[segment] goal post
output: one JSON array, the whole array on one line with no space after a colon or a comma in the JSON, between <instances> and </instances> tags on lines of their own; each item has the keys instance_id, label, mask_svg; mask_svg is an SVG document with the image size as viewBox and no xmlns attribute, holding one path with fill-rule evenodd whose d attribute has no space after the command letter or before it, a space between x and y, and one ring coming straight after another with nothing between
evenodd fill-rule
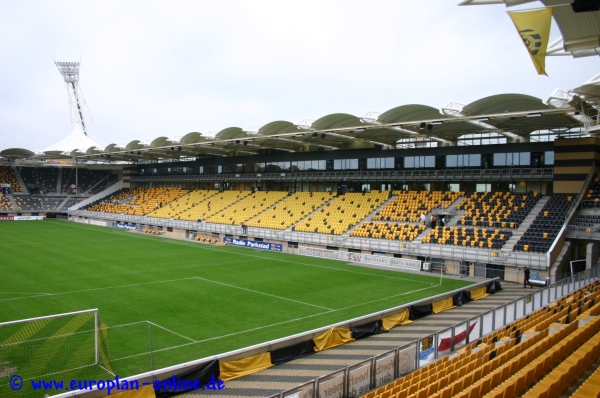
<instances>
[{"instance_id":1,"label":"goal post","mask_svg":"<svg viewBox=\"0 0 600 398\"><path fill-rule=\"evenodd\" d=\"M11 321L0 323L0 397L9 386L10 377L16 374L25 380L54 375L97 373L99 368L113 374L108 349L108 335L107 330L102 333L101 328L108 328L100 321L98 309L91 309L47 316Z\"/></svg>"}]
</instances>

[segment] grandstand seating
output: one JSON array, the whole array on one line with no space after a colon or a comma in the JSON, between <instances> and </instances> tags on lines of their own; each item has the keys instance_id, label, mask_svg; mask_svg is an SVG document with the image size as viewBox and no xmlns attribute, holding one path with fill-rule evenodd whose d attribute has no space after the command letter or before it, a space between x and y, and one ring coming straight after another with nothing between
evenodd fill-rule
<instances>
[{"instance_id":1,"label":"grandstand seating","mask_svg":"<svg viewBox=\"0 0 600 398\"><path fill-rule=\"evenodd\" d=\"M247 196L252 194L252 191L224 191L210 197L193 207L177 216L176 219L192 221L196 221L201 219L205 219L214 215L232 205Z\"/></svg>"},{"instance_id":2,"label":"grandstand seating","mask_svg":"<svg viewBox=\"0 0 600 398\"><path fill-rule=\"evenodd\" d=\"M142 191L133 199L128 202L128 204L133 205L126 214L136 215L139 216L146 215L155 210L188 193L188 190L161 188L150 188Z\"/></svg>"},{"instance_id":3,"label":"grandstand seating","mask_svg":"<svg viewBox=\"0 0 600 398\"><path fill-rule=\"evenodd\" d=\"M9 184L12 186L12 192L22 192L21 187L17 180L11 167L5 166L0 166L0 183Z\"/></svg>"},{"instance_id":4,"label":"grandstand seating","mask_svg":"<svg viewBox=\"0 0 600 398\"><path fill-rule=\"evenodd\" d=\"M532 313L469 344L454 354L442 358L364 395L367 398L405 398L496 397L558 397L599 357L600 349L600 283L596 282L564 297L551 304ZM598 380L590 378L581 385L580 396L593 397L598 395Z\"/></svg>"},{"instance_id":5,"label":"grandstand seating","mask_svg":"<svg viewBox=\"0 0 600 398\"><path fill-rule=\"evenodd\" d=\"M263 212L276 203L288 196L288 192L276 191L269 192L267 191L257 191L239 201L228 208L206 219L207 222L213 223L239 225Z\"/></svg>"},{"instance_id":6,"label":"grandstand seating","mask_svg":"<svg viewBox=\"0 0 600 398\"><path fill-rule=\"evenodd\" d=\"M565 222L565 217L574 201L576 200L577 194L568 194L554 194L546 204L531 225L515 245L513 249L515 251L536 252L543 253L548 251Z\"/></svg>"},{"instance_id":7,"label":"grandstand seating","mask_svg":"<svg viewBox=\"0 0 600 398\"><path fill-rule=\"evenodd\" d=\"M457 207L458 210L465 210L465 213L456 224L470 226L478 226L498 228L518 228L525 218L533 208L540 198L539 193L515 194L508 192L473 192L462 202Z\"/></svg>"},{"instance_id":8,"label":"grandstand seating","mask_svg":"<svg viewBox=\"0 0 600 398\"><path fill-rule=\"evenodd\" d=\"M331 192L298 192L285 198L275 206L249 220L246 224L248 226L264 228L285 230L305 217L335 197Z\"/></svg>"},{"instance_id":9,"label":"grandstand seating","mask_svg":"<svg viewBox=\"0 0 600 398\"><path fill-rule=\"evenodd\" d=\"M185 195L150 213L148 215L152 217L173 218L186 211L210 197L215 195L220 191L214 190L195 190L197 191L192 191Z\"/></svg>"},{"instance_id":10,"label":"grandstand seating","mask_svg":"<svg viewBox=\"0 0 600 398\"><path fill-rule=\"evenodd\" d=\"M37 197L33 197L29 195L14 195L13 197L17 205L18 209L23 210L44 210L43 205Z\"/></svg>"},{"instance_id":11,"label":"grandstand seating","mask_svg":"<svg viewBox=\"0 0 600 398\"><path fill-rule=\"evenodd\" d=\"M501 249L509 238L512 236L512 232L496 229L483 229L460 227L444 227L436 226L428 235L423 238L422 242L424 243L461 246L466 247L470 247L490 249Z\"/></svg>"},{"instance_id":12,"label":"grandstand seating","mask_svg":"<svg viewBox=\"0 0 600 398\"><path fill-rule=\"evenodd\" d=\"M580 227L589 228L588 232L591 232L591 228L597 228L600 223L600 215L580 214L578 214L573 222L573 224Z\"/></svg>"},{"instance_id":13,"label":"grandstand seating","mask_svg":"<svg viewBox=\"0 0 600 398\"><path fill-rule=\"evenodd\" d=\"M419 192L411 191L407 192L403 191L392 191L396 197L375 215L371 218L376 221L411 222L419 222L421 214L427 214L436 208L440 207L447 208L465 193L461 192L447 192L435 191L431 192L425 191Z\"/></svg>"},{"instance_id":14,"label":"grandstand seating","mask_svg":"<svg viewBox=\"0 0 600 398\"><path fill-rule=\"evenodd\" d=\"M581 203L582 207L600 207L600 178L596 177L593 182L591 186L586 193L584 199L583 197Z\"/></svg>"},{"instance_id":15,"label":"grandstand seating","mask_svg":"<svg viewBox=\"0 0 600 398\"><path fill-rule=\"evenodd\" d=\"M303 219L296 224L295 230L301 232L314 232L338 235L342 234L360 222L378 207L382 205L390 196L390 191L372 191L368 193L348 193L337 197L327 204L319 211L310 216Z\"/></svg>"},{"instance_id":16,"label":"grandstand seating","mask_svg":"<svg viewBox=\"0 0 600 398\"><path fill-rule=\"evenodd\" d=\"M357 237L361 237L377 239L386 239L406 241L413 241L421 232L426 230L425 226L421 224L402 224L388 223L366 222L355 230L351 232L350 236Z\"/></svg>"},{"instance_id":17,"label":"grandstand seating","mask_svg":"<svg viewBox=\"0 0 600 398\"><path fill-rule=\"evenodd\" d=\"M26 185L29 187L36 186L36 188L30 189L30 193L51 193L56 192L57 184L57 178L59 169L54 167L20 167L18 171Z\"/></svg>"},{"instance_id":18,"label":"grandstand seating","mask_svg":"<svg viewBox=\"0 0 600 398\"><path fill-rule=\"evenodd\" d=\"M14 210L13 206L9 199L5 195L1 194L0 195L0 211L5 210L11 211Z\"/></svg>"},{"instance_id":19,"label":"grandstand seating","mask_svg":"<svg viewBox=\"0 0 600 398\"><path fill-rule=\"evenodd\" d=\"M99 192L116 182L117 176L106 170L100 170L81 168L75 173L74 169L70 169L63 169L63 174L62 187L63 191L67 191L71 184L75 184L77 182L79 188L79 192L87 192L93 187L93 192Z\"/></svg>"}]
</instances>

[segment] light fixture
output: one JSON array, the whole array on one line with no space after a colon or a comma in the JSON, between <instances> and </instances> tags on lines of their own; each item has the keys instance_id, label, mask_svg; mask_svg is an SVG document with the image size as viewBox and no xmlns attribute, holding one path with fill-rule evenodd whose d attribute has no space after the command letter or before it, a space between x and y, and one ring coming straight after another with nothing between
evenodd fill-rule
<instances>
[{"instance_id":1,"label":"light fixture","mask_svg":"<svg viewBox=\"0 0 600 398\"><path fill-rule=\"evenodd\" d=\"M433 125L440 125L444 123L443 121L434 121L429 124Z\"/></svg>"},{"instance_id":2,"label":"light fixture","mask_svg":"<svg viewBox=\"0 0 600 398\"><path fill-rule=\"evenodd\" d=\"M527 114L527 117L541 117L543 114L540 112L535 112Z\"/></svg>"},{"instance_id":3,"label":"light fixture","mask_svg":"<svg viewBox=\"0 0 600 398\"><path fill-rule=\"evenodd\" d=\"M478 118L475 120L482 121L487 121L491 119L488 117L480 117L482 118Z\"/></svg>"},{"instance_id":4,"label":"light fixture","mask_svg":"<svg viewBox=\"0 0 600 398\"><path fill-rule=\"evenodd\" d=\"M367 130L364 128L359 128L355 130L357 131L355 132L362 132Z\"/></svg>"}]
</instances>

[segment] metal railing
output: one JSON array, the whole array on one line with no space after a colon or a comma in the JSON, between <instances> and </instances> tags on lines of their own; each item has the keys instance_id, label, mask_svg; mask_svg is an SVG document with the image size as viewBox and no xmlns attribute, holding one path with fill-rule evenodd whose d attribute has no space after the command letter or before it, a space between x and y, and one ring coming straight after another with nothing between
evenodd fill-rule
<instances>
[{"instance_id":1,"label":"metal railing","mask_svg":"<svg viewBox=\"0 0 600 398\"><path fill-rule=\"evenodd\" d=\"M400 181L409 180L491 180L519 179L521 180L542 179L552 180L554 171L552 167L544 168L505 168L483 169L469 169L453 168L440 170L430 169L417 169L370 171L339 171L331 172L325 171L285 172L241 173L207 174L192 175L188 174L176 175L165 175L131 176L131 182L188 182L231 181L256 181L260 180L289 181L337 181L344 180L348 181L357 180L396 180Z\"/></svg>"},{"instance_id":2,"label":"metal railing","mask_svg":"<svg viewBox=\"0 0 600 398\"><path fill-rule=\"evenodd\" d=\"M343 392L341 396L353 398L361 396L417 369L428 364L442 356L454 351L538 310L580 288L600 279L600 267L594 267L525 296L437 332L350 366L341 369L269 397L274 398L300 397L307 398L318 398L320 390L334 388ZM450 338L450 347L441 354L439 348L442 341ZM457 337L464 333L466 337L457 342Z\"/></svg>"}]
</instances>

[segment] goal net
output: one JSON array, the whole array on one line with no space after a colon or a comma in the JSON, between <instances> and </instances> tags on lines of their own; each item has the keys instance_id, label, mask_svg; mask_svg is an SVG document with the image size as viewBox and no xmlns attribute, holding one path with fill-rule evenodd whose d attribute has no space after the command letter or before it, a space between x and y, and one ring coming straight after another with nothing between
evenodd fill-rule
<instances>
[{"instance_id":1,"label":"goal net","mask_svg":"<svg viewBox=\"0 0 600 398\"><path fill-rule=\"evenodd\" d=\"M55 380L62 380L99 375L106 372L113 373L110 363L108 340L108 328L99 321L97 309L48 316L0 323L0 396L11 396L19 386L14 384L13 376L18 375L22 380L22 387L19 391L19 396L39 396L40 391L33 391L31 381L40 379ZM61 391L46 391L52 395Z\"/></svg>"}]
</instances>

